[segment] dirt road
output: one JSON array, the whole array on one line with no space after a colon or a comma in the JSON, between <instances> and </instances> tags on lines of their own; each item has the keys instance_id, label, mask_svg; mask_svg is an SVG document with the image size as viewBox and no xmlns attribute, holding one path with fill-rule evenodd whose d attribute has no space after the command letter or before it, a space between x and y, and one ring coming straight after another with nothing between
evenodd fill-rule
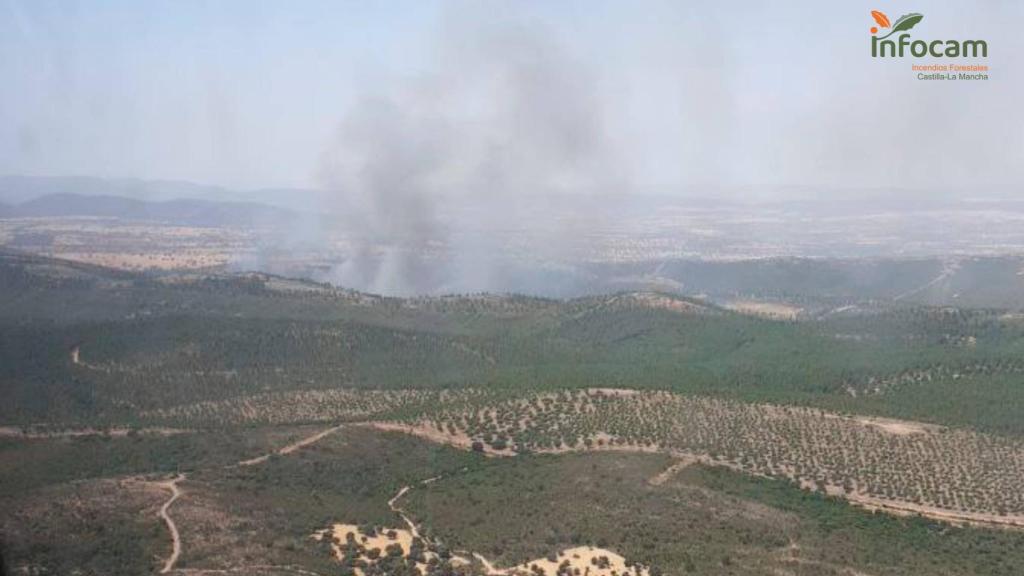
<instances>
[{"instance_id":1,"label":"dirt road","mask_svg":"<svg viewBox=\"0 0 1024 576\"><path fill-rule=\"evenodd\" d=\"M172 570L180 555L181 551L181 542L179 533L176 525L168 512L171 505L181 496L182 492L177 484L185 479L185 474L179 474L174 478L167 481L157 483L158 486L168 489L171 493L171 497L162 505L159 514L166 524L171 535L172 541L172 552L166 561L160 573L167 573Z\"/></svg>"},{"instance_id":2,"label":"dirt road","mask_svg":"<svg viewBox=\"0 0 1024 576\"><path fill-rule=\"evenodd\" d=\"M239 466L250 466L262 463L266 461L273 455L287 455L306 446L313 444L321 440L327 436L343 428L346 424L341 424L334 427L323 430L310 436L297 441L273 452L269 453L250 459L241 461L236 464Z\"/></svg>"},{"instance_id":3,"label":"dirt road","mask_svg":"<svg viewBox=\"0 0 1024 576\"><path fill-rule=\"evenodd\" d=\"M186 479L185 473L180 473L173 479L153 483L154 485L170 491L171 496L161 507L159 514L167 526L172 539L172 552L165 562L159 573L164 574L172 571L181 553L182 547L180 535L177 527L169 512L170 507L183 493L178 484ZM277 450L251 459L238 462L237 466L249 466L265 462L272 454L286 455L312 444L341 429L345 425L339 425L324 430L295 442ZM403 515L406 521L415 531L415 526ZM403 491L392 500L395 501L405 492Z\"/></svg>"}]
</instances>

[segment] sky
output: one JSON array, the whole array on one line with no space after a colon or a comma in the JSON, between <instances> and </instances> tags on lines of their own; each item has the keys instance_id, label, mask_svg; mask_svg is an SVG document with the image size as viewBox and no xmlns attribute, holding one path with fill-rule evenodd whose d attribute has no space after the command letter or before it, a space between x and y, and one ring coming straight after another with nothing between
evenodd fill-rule
<instances>
[{"instance_id":1,"label":"sky","mask_svg":"<svg viewBox=\"0 0 1024 576\"><path fill-rule=\"evenodd\" d=\"M370 2L146 1L0 0L0 174L65 175L181 180L237 188L368 189L358 202L372 202L378 181L352 175L368 165L385 172L395 163L408 168L414 183L406 201L433 194L469 194L490 184L491 172L508 193L554 189L614 189L680 195L724 194L770 198L808 189L921 189L1018 190L1024 176L1024 80L1021 62L1024 3L1012 1L922 3L597 1L438 2L431 0ZM922 81L910 68L913 63L948 63L935 59L874 59L870 57L871 9L896 17L911 11L926 15L912 35L927 39L985 39L989 46L988 81Z\"/></svg>"}]
</instances>

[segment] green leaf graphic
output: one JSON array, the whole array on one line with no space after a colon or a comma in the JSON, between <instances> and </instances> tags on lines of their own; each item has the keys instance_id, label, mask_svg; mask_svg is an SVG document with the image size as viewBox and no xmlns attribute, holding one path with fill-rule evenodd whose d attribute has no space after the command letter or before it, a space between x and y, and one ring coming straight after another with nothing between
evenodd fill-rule
<instances>
[{"instance_id":1,"label":"green leaf graphic","mask_svg":"<svg viewBox=\"0 0 1024 576\"><path fill-rule=\"evenodd\" d=\"M910 13L902 16L894 23L891 31L883 37L879 38L880 39L886 38L897 32L909 31L923 19L923 15L918 13Z\"/></svg>"},{"instance_id":2,"label":"green leaf graphic","mask_svg":"<svg viewBox=\"0 0 1024 576\"><path fill-rule=\"evenodd\" d=\"M893 27L893 31L905 31L911 29L923 19L923 15L918 13L912 13L901 16L896 22Z\"/></svg>"}]
</instances>

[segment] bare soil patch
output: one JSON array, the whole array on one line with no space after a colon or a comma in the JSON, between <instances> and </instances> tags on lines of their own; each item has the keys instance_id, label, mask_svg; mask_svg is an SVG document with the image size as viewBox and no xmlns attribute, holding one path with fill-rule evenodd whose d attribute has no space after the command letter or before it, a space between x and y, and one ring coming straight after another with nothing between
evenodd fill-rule
<instances>
[{"instance_id":1,"label":"bare soil patch","mask_svg":"<svg viewBox=\"0 0 1024 576\"><path fill-rule=\"evenodd\" d=\"M775 302L770 302L750 300L734 300L724 304L724 308L740 313L776 319L782 319L791 320L797 318L802 311L802 308Z\"/></svg>"}]
</instances>

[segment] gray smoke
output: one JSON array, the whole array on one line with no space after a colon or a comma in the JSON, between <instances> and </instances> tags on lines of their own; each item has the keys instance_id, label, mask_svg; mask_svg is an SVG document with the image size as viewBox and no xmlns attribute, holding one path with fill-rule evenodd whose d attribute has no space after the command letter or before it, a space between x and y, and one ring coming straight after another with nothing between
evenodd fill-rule
<instances>
[{"instance_id":1,"label":"gray smoke","mask_svg":"<svg viewBox=\"0 0 1024 576\"><path fill-rule=\"evenodd\" d=\"M340 216L335 225L343 227L350 242L347 260L332 273L332 280L340 284L384 292L422 291L426 286L424 254L445 240L445 233L434 213L433 199L440 191L442 172L449 161L450 154L445 121L419 117L400 103L383 97L362 102L340 126L335 145L324 158L323 181L330 192L331 213Z\"/></svg>"},{"instance_id":2,"label":"gray smoke","mask_svg":"<svg viewBox=\"0 0 1024 576\"><path fill-rule=\"evenodd\" d=\"M567 221L544 221L545 203L551 198L575 198L583 206L587 197L618 192L625 184L612 161L601 106L585 66L535 26L481 23L477 18L471 26L463 21L448 24L438 48L437 64L431 72L401 84L389 93L369 94L342 120L333 143L322 158L320 179L327 191L325 213L335 215L331 226L348 240L346 260L331 271L327 279L340 285L390 294L502 289L508 264L500 261L501 230L516 228L525 241L534 262L559 261L580 256L592 218L583 208Z\"/></svg>"}]
</instances>

